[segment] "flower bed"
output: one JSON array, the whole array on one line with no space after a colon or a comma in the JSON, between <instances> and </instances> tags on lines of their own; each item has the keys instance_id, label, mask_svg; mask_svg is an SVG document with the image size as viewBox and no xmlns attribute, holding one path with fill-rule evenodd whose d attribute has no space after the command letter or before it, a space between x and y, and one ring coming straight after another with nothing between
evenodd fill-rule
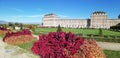
<instances>
[{"instance_id":1,"label":"flower bed","mask_svg":"<svg viewBox=\"0 0 120 58\"><path fill-rule=\"evenodd\" d=\"M67 33L63 32L51 32L47 35L43 35L39 36L39 40L34 43L32 49L32 51L33 53L38 55L42 58L105 58L105 56L102 50L96 43L94 40L88 40L88 41L81 37L77 37L76 35L71 33L72 32Z\"/></svg>"},{"instance_id":2,"label":"flower bed","mask_svg":"<svg viewBox=\"0 0 120 58\"><path fill-rule=\"evenodd\" d=\"M0 30L0 36L1 34L5 34L9 31L6 31Z\"/></svg>"},{"instance_id":3,"label":"flower bed","mask_svg":"<svg viewBox=\"0 0 120 58\"><path fill-rule=\"evenodd\" d=\"M28 43L28 42L36 40L36 37L33 37L30 31L25 29L25 30L20 31L16 32L7 33L3 39L3 41L9 44L21 44Z\"/></svg>"},{"instance_id":4,"label":"flower bed","mask_svg":"<svg viewBox=\"0 0 120 58\"><path fill-rule=\"evenodd\" d=\"M69 51L67 50L65 50L67 55L70 57L67 58L106 58L106 57L102 50L97 44L95 40L91 39L90 40L86 40L83 45L81 45L79 50L78 53L73 54L75 55L71 55L69 56Z\"/></svg>"},{"instance_id":5,"label":"flower bed","mask_svg":"<svg viewBox=\"0 0 120 58\"><path fill-rule=\"evenodd\" d=\"M10 32L10 30L6 28L0 27L0 35L3 34L7 34L5 33Z\"/></svg>"}]
</instances>

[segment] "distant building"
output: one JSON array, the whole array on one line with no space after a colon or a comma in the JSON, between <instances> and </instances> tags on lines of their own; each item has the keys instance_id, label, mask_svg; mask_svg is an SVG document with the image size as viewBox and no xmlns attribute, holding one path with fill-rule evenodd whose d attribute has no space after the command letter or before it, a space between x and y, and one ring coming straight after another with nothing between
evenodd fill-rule
<instances>
[{"instance_id":1,"label":"distant building","mask_svg":"<svg viewBox=\"0 0 120 58\"><path fill-rule=\"evenodd\" d=\"M20 27L17 27L16 25L15 30L20 30Z\"/></svg>"},{"instance_id":2,"label":"distant building","mask_svg":"<svg viewBox=\"0 0 120 58\"><path fill-rule=\"evenodd\" d=\"M47 14L43 17L42 22L43 26L50 27L57 27L59 24L61 27L70 28L110 28L110 26L113 26L119 23L120 23L120 14L117 19L110 19L108 18L106 13L102 11L96 11L98 12L93 12L91 16L90 15L90 19L60 19L57 15L53 14Z\"/></svg>"}]
</instances>

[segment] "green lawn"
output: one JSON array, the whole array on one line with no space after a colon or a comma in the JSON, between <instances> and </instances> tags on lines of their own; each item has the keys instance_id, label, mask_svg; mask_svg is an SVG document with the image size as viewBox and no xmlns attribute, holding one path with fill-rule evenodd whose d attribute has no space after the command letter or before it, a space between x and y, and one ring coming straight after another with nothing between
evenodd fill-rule
<instances>
[{"instance_id":1,"label":"green lawn","mask_svg":"<svg viewBox=\"0 0 120 58\"><path fill-rule=\"evenodd\" d=\"M104 52L106 56L106 58L120 58L120 51L114 51L108 50L104 50Z\"/></svg>"},{"instance_id":2,"label":"green lawn","mask_svg":"<svg viewBox=\"0 0 120 58\"><path fill-rule=\"evenodd\" d=\"M24 44L18 45L16 46L19 46L21 48L22 48L30 52L31 52L31 47L32 49L33 44L35 41L27 43Z\"/></svg>"},{"instance_id":3,"label":"green lawn","mask_svg":"<svg viewBox=\"0 0 120 58\"><path fill-rule=\"evenodd\" d=\"M0 34L0 38L3 38L5 35L4 34Z\"/></svg>"},{"instance_id":4,"label":"green lawn","mask_svg":"<svg viewBox=\"0 0 120 58\"><path fill-rule=\"evenodd\" d=\"M93 34L97 35L99 31L99 29L83 29L69 28L62 28L63 31L68 32L70 31L76 34L82 33L83 34ZM36 28L34 33L33 31L34 34L45 33L52 32L56 32L57 28ZM107 30L101 30L103 31L103 35L109 35L116 36L120 36L120 32L118 32Z\"/></svg>"}]
</instances>

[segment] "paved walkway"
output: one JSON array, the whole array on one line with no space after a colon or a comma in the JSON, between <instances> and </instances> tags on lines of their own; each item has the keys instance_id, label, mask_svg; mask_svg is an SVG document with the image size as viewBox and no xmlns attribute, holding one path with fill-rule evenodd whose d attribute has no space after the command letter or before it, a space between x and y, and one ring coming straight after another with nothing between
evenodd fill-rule
<instances>
[{"instance_id":1,"label":"paved walkway","mask_svg":"<svg viewBox=\"0 0 120 58\"><path fill-rule=\"evenodd\" d=\"M103 42L97 42L100 47L105 50L111 50L120 51L120 43L115 43Z\"/></svg>"},{"instance_id":2,"label":"paved walkway","mask_svg":"<svg viewBox=\"0 0 120 58\"><path fill-rule=\"evenodd\" d=\"M32 35L38 39L36 40L39 40L39 36L38 35L34 35L34 34Z\"/></svg>"},{"instance_id":3,"label":"paved walkway","mask_svg":"<svg viewBox=\"0 0 120 58\"><path fill-rule=\"evenodd\" d=\"M16 46L7 45L7 44L3 42L1 38L0 39L0 58L39 58L39 57L32 54Z\"/></svg>"}]
</instances>

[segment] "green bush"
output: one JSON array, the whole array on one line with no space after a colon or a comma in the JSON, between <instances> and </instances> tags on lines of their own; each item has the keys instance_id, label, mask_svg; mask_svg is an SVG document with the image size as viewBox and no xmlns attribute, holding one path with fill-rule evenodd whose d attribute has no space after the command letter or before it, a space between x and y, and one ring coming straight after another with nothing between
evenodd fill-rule
<instances>
[{"instance_id":1,"label":"green bush","mask_svg":"<svg viewBox=\"0 0 120 58\"><path fill-rule=\"evenodd\" d=\"M59 24L58 27L57 32L63 31L62 30Z\"/></svg>"},{"instance_id":2,"label":"green bush","mask_svg":"<svg viewBox=\"0 0 120 58\"><path fill-rule=\"evenodd\" d=\"M99 30L99 36L103 36L103 33L101 27Z\"/></svg>"}]
</instances>

